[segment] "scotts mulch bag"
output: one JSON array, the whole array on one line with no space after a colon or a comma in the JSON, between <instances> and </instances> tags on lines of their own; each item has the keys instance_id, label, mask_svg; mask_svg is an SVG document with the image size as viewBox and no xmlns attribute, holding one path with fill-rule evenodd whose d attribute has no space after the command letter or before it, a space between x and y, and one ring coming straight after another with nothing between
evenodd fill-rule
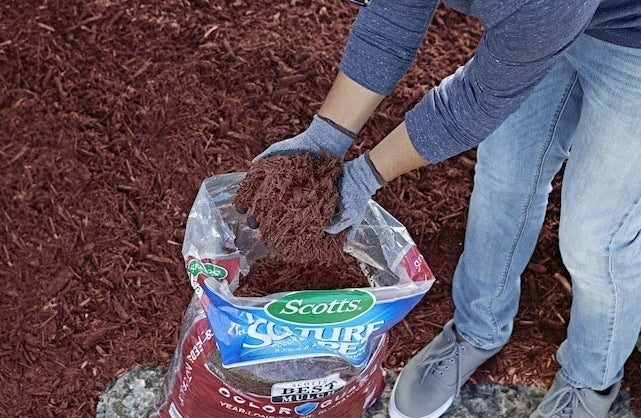
<instances>
[{"instance_id":1,"label":"scotts mulch bag","mask_svg":"<svg viewBox=\"0 0 641 418\"><path fill-rule=\"evenodd\" d=\"M244 217L234 209L233 198L245 173L231 173L211 177L203 182L189 215L182 250L188 275L195 293L183 319L180 340L159 395L151 412L151 417L239 417L290 418L294 417L359 418L377 400L385 385L385 375L382 365L386 353L387 331L404 318L435 282L431 271L404 227L373 200L353 242L345 246L345 252L357 259L371 287L325 290L286 291L258 297L240 297L233 294L254 263L270 252L259 239L257 231L247 227Z\"/></svg>"}]
</instances>

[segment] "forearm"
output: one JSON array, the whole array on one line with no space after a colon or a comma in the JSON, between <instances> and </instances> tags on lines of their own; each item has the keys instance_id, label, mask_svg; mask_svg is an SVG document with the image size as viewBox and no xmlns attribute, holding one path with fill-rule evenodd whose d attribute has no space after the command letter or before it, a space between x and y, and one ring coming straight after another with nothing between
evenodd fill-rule
<instances>
[{"instance_id":1,"label":"forearm","mask_svg":"<svg viewBox=\"0 0 641 418\"><path fill-rule=\"evenodd\" d=\"M405 173L424 166L428 164L419 154L412 145L404 122L399 125L371 150L369 154L371 160L376 169L386 182L388 182Z\"/></svg>"},{"instance_id":2,"label":"forearm","mask_svg":"<svg viewBox=\"0 0 641 418\"><path fill-rule=\"evenodd\" d=\"M482 7L481 14L486 31L480 41L473 59L428 92L419 103L405 115L406 126L415 148L425 160L435 163L459 154L478 145L502 124L527 98L542 79L546 76L566 50L587 25L599 4L599 0L567 0L560 2L553 0L525 2L505 17L502 10Z\"/></svg>"},{"instance_id":3,"label":"forearm","mask_svg":"<svg viewBox=\"0 0 641 418\"><path fill-rule=\"evenodd\" d=\"M354 133L358 133L379 104L385 97L365 88L349 78L341 72L339 72L319 111L317 112L319 116L327 118Z\"/></svg>"},{"instance_id":4,"label":"forearm","mask_svg":"<svg viewBox=\"0 0 641 418\"><path fill-rule=\"evenodd\" d=\"M415 59L416 55L439 2L438 0L376 0L366 7L360 9L358 16L351 29L339 67L342 72L361 85L379 94L389 95Z\"/></svg>"}]
</instances>

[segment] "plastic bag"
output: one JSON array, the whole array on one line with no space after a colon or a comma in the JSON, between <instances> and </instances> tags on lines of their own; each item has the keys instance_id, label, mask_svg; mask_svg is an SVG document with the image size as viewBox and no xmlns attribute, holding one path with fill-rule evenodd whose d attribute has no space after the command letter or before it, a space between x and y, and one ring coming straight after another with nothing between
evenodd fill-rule
<instances>
[{"instance_id":1,"label":"plastic bag","mask_svg":"<svg viewBox=\"0 0 641 418\"><path fill-rule=\"evenodd\" d=\"M353 242L345 247L345 251L357 259L371 287L345 289L284 291L261 297L236 297L234 292L253 264L270 252L260 240L257 231L246 226L245 219L233 207L233 198L245 173L231 173L212 177L203 182L189 215L182 251L188 275L196 293L185 315L179 344L162 389L151 414L160 417L261 417L270 418L297 417L358 418L377 399L384 387L383 361L385 357L387 331L402 319L418 303L434 282L432 273L404 227L373 200Z\"/></svg>"}]
</instances>

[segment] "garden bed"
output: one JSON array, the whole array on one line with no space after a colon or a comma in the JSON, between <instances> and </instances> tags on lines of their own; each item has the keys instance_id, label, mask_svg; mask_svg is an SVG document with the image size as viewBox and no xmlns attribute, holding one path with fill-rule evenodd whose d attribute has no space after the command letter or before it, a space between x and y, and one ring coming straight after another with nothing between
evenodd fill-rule
<instances>
[{"instance_id":1,"label":"garden bed","mask_svg":"<svg viewBox=\"0 0 641 418\"><path fill-rule=\"evenodd\" d=\"M135 365L167 366L176 347L181 316L192 295L180 254L187 212L203 179L215 174L247 170L253 157L273 142L304 130L319 106L336 73L336 66L357 7L342 0L268 2L186 0L117 2L111 0L44 2L10 0L0 7L0 254L0 324L0 412L9 416L94 416L98 397L109 383ZM438 280L420 305L392 330L385 367L396 371L437 333L452 313L451 276L462 245L475 156L474 151L399 178L379 191L376 200L407 227ZM559 183L550 199L548 215L531 263L523 277L523 292L513 338L506 348L472 377L477 382L549 385L556 371L555 350L564 337L570 302L569 280L557 250ZM381 105L350 152L349 159L368 147L399 123L405 111L428 89L470 57L481 29L478 23L441 6L419 57L394 93ZM637 411L641 405L641 356L636 351L627 363L624 385Z\"/></svg>"}]
</instances>

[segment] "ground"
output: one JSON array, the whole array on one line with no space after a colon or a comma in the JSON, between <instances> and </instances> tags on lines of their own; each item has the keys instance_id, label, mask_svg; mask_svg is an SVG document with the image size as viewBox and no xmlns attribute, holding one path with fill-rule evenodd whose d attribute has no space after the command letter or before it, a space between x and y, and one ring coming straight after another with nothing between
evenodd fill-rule
<instances>
[{"instance_id":1,"label":"ground","mask_svg":"<svg viewBox=\"0 0 641 418\"><path fill-rule=\"evenodd\" d=\"M250 159L271 143L303 130L319 106L334 77L342 48L358 7L341 0L237 1L179 0L92 0L7 0L0 7L0 293L0 417L93 417L97 399L108 383L137 364L166 367L173 353L182 313L192 293L183 268L180 251L187 214L202 179L216 174L247 170ZM474 151L396 179L376 195L377 201L405 224L439 280L421 304L392 331L386 367L397 370L436 333L452 313L451 276L461 250L475 157ZM557 180L549 205L549 212L532 261L523 276L523 293L513 339L503 352L474 375L475 380L516 384L527 383L549 385L556 370L555 349L564 336L570 301L569 277L561 264L557 248L559 185ZM401 120L405 111L428 89L470 57L481 29L478 23L441 6L417 61L392 95L383 103L350 152L350 158L372 145ZM624 389L630 392L637 411L641 403L641 356L635 351L627 363Z\"/></svg>"}]
</instances>

